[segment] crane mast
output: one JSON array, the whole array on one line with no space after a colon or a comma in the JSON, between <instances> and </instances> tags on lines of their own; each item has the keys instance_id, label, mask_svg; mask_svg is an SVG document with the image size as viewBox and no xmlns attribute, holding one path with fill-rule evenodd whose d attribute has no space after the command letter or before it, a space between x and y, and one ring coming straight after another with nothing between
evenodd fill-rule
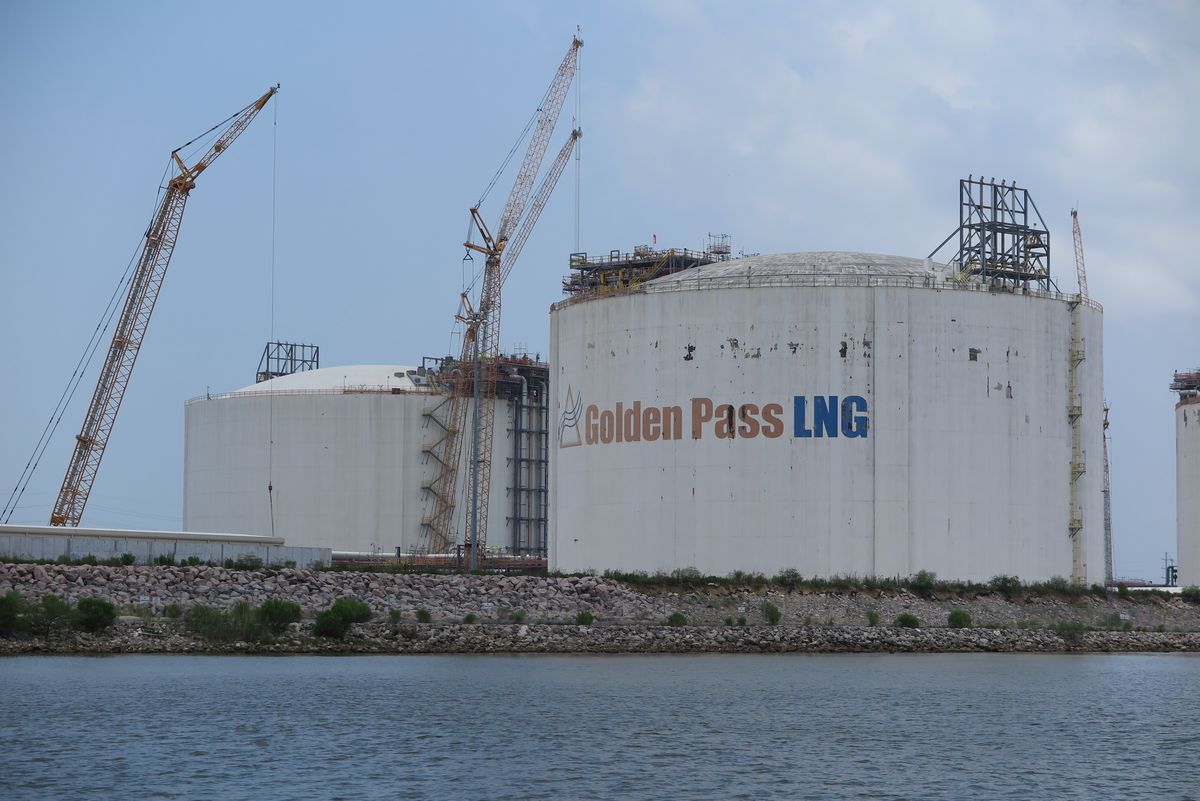
<instances>
[{"instance_id":1,"label":"crane mast","mask_svg":"<svg viewBox=\"0 0 1200 801\"><path fill-rule=\"evenodd\" d=\"M108 349L70 461L49 522L56 526L78 526L127 387L176 243L186 203L197 177L231 145L278 90L277 84L232 117L206 153L192 167L186 166L177 149L170 154L180 173L169 181L145 237L110 345Z\"/></svg>"},{"instance_id":2,"label":"crane mast","mask_svg":"<svg viewBox=\"0 0 1200 801\"><path fill-rule=\"evenodd\" d=\"M469 493L470 558L474 564L479 550L486 544L487 512L490 493L492 445L494 424L497 359L500 353L501 288L557 180L580 133L575 129L543 182L529 216L517 231L528 204L533 186L577 67L579 49L584 43L575 36L539 106L537 122L512 189L505 204L494 236L476 205L469 210L473 226L481 242L465 242L466 247L486 256L478 306L472 307L464 293L459 320L466 324L461 357L448 381L448 413L437 422L442 431L438 440L424 449L438 464L438 476L424 486L431 499L432 508L422 521L424 540L431 551L444 551L453 543L450 531L456 505L457 477L468 402L474 400L472 447L469 453L472 475ZM505 258L510 239L518 246Z\"/></svg>"},{"instance_id":3,"label":"crane mast","mask_svg":"<svg viewBox=\"0 0 1200 801\"><path fill-rule=\"evenodd\" d=\"M1076 209L1071 209L1073 239L1078 288L1082 298L1088 298L1088 292L1081 231Z\"/></svg>"}]
</instances>

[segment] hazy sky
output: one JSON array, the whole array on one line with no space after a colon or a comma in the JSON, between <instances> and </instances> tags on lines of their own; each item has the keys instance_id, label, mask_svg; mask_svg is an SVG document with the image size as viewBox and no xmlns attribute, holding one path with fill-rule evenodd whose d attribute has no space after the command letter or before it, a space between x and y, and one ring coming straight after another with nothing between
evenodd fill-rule
<instances>
[{"instance_id":1,"label":"hazy sky","mask_svg":"<svg viewBox=\"0 0 1200 801\"><path fill-rule=\"evenodd\" d=\"M174 529L181 524L184 400L249 385L269 336L319 344L323 364L410 363L449 352L469 207L482 191L540 99L578 24L582 27L580 247L597 253L647 242L700 248L707 232L728 232L744 251L857 250L923 257L957 224L957 179L970 174L1012 178L1030 189L1052 232L1052 269L1061 288L1074 289L1069 209L1080 208L1091 294L1105 305L1105 375L1112 411L1115 562L1118 575L1159 578L1163 551L1175 552L1174 396L1166 389L1174 369L1200 366L1200 268L1190 241L1200 210L1196 132L1200 127L1200 6L1193 2L643 3L108 3L6 0L0 11L0 325L0 377L0 494L6 498L150 218L168 153L281 82L278 100L198 182L145 345L84 517L84 525ZM569 168L505 290L504 343L547 354L547 313L575 242L575 171ZM13 521L46 522L95 379L92 369ZM275 327L271 330L272 156L277 162ZM574 93L549 149L551 157L568 132ZM484 210L494 220L511 176Z\"/></svg>"}]
</instances>

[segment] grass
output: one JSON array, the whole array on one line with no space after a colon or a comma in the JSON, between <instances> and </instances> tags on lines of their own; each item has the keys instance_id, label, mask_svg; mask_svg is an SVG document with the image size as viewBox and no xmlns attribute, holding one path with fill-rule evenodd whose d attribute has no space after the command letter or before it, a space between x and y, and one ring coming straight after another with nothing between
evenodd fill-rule
<instances>
[{"instance_id":1,"label":"grass","mask_svg":"<svg viewBox=\"0 0 1200 801\"><path fill-rule=\"evenodd\" d=\"M585 610L579 612L576 616L576 625L583 626L591 626L594 622L595 618L592 612Z\"/></svg>"},{"instance_id":2,"label":"grass","mask_svg":"<svg viewBox=\"0 0 1200 801\"><path fill-rule=\"evenodd\" d=\"M778 624L781 618L781 613L779 607L769 601L763 601L760 608L763 617L769 625L774 625Z\"/></svg>"},{"instance_id":3,"label":"grass","mask_svg":"<svg viewBox=\"0 0 1200 801\"><path fill-rule=\"evenodd\" d=\"M951 628L970 628L972 621L970 614L965 609L954 609L948 614L947 625Z\"/></svg>"},{"instance_id":4,"label":"grass","mask_svg":"<svg viewBox=\"0 0 1200 801\"><path fill-rule=\"evenodd\" d=\"M920 624L918 618L911 613L903 613L895 618L893 625L898 628L919 628Z\"/></svg>"},{"instance_id":5,"label":"grass","mask_svg":"<svg viewBox=\"0 0 1200 801\"><path fill-rule=\"evenodd\" d=\"M668 626L675 627L687 626L687 620L683 613L679 611L675 611L667 618L666 623Z\"/></svg>"},{"instance_id":6,"label":"grass","mask_svg":"<svg viewBox=\"0 0 1200 801\"><path fill-rule=\"evenodd\" d=\"M866 614L869 626L874 627L879 625L880 621L880 616L876 610L868 610Z\"/></svg>"}]
</instances>

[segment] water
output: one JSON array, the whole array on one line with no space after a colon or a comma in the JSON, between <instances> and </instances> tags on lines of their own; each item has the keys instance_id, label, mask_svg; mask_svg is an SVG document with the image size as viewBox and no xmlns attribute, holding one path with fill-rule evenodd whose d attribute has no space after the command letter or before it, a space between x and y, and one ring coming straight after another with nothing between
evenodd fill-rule
<instances>
[{"instance_id":1,"label":"water","mask_svg":"<svg viewBox=\"0 0 1200 801\"><path fill-rule=\"evenodd\" d=\"M191 657L187 656L27 657L0 660L0 799L26 799L995 799L1197 798L1200 788L1200 655L699 655L665 656Z\"/></svg>"}]
</instances>

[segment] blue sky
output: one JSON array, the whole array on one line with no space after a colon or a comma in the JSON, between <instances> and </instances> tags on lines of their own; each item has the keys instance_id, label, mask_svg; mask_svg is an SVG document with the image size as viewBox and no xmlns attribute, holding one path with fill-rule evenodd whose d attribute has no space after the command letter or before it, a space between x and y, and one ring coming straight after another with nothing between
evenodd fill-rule
<instances>
[{"instance_id":1,"label":"blue sky","mask_svg":"<svg viewBox=\"0 0 1200 801\"><path fill-rule=\"evenodd\" d=\"M692 3L290 3L7 2L0 6L0 176L0 376L0 487L5 498L145 227L168 153L280 81L282 93L193 191L169 274L84 519L89 526L174 527L181 523L184 400L248 385L269 336L319 344L324 364L414 361L450 350L467 213L530 115L578 25L582 26L580 248L600 252L645 242L698 247L709 231L731 233L735 250L762 252L837 249L924 256L956 225L956 180L970 173L1012 178L1029 188L1052 229L1056 280L1073 289L1069 209L1079 205L1092 295L1106 306L1106 387L1112 406L1115 558L1118 575L1158 577L1163 551L1175 552L1174 398L1166 389L1173 369L1200 366L1200 269L1190 242L1200 210L1195 132L1200 122L1200 7L1193 3ZM547 315L575 242L574 171L569 168L505 289L504 342L547 353ZM44 522L57 490L95 373L77 396L14 520ZM277 162L275 327L271 332L272 154ZM568 132L574 94L551 144L551 156ZM509 177L484 213L496 218Z\"/></svg>"}]
</instances>

